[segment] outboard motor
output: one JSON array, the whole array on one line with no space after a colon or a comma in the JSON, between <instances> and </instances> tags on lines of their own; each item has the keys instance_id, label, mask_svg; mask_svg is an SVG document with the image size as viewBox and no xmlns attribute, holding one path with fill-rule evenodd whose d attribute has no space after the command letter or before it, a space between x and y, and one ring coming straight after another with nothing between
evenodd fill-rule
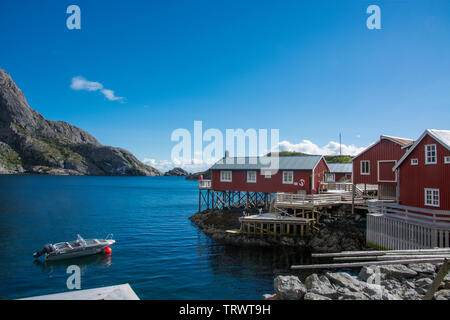
<instances>
[{"instance_id":1,"label":"outboard motor","mask_svg":"<svg viewBox=\"0 0 450 320\"><path fill-rule=\"evenodd\" d=\"M52 244L47 244L43 246L42 250L38 251L33 254L33 257L36 258L40 257L42 254L46 253L50 253L56 250Z\"/></svg>"}]
</instances>

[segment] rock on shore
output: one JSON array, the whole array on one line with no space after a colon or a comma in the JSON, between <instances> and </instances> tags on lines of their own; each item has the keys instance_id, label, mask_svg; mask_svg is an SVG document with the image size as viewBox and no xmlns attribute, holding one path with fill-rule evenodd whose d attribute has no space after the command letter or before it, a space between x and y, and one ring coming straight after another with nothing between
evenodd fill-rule
<instances>
[{"instance_id":1,"label":"rock on shore","mask_svg":"<svg viewBox=\"0 0 450 320\"><path fill-rule=\"evenodd\" d=\"M160 171L142 163L129 152L123 149L101 145L94 137L85 131L66 122L48 120L30 107L24 95L7 72L0 68L0 174L30 173L64 175L109 175L120 176L124 175L143 176L150 176L161 175Z\"/></svg>"},{"instance_id":2,"label":"rock on shore","mask_svg":"<svg viewBox=\"0 0 450 320\"><path fill-rule=\"evenodd\" d=\"M353 276L345 272L325 272L321 274L312 273L302 282L297 276L289 275L279 275L274 280L274 295L265 295L265 299L292 300L421 300L431 286L442 264L423 263L425 264L369 266L361 268L358 276ZM447 274L434 296L435 300L450 300L450 274Z\"/></svg>"}]
</instances>

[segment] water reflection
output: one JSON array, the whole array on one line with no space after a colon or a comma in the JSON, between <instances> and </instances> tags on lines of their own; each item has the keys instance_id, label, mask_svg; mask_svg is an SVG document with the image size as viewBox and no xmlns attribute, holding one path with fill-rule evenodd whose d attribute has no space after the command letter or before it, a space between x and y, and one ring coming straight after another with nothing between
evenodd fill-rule
<instances>
[{"instance_id":1,"label":"water reflection","mask_svg":"<svg viewBox=\"0 0 450 320\"><path fill-rule=\"evenodd\" d=\"M84 273L88 266L101 267L108 267L112 265L112 259L110 254L105 254L101 253L90 256L75 258L60 260L53 261L41 260L34 260L34 264L38 267L45 273L52 273L57 270L64 269L71 265L76 265L80 267L82 273Z\"/></svg>"},{"instance_id":2,"label":"water reflection","mask_svg":"<svg viewBox=\"0 0 450 320\"><path fill-rule=\"evenodd\" d=\"M291 248L285 248L281 247L275 248L247 247L229 246L215 245L217 246L210 246L209 259L210 257L210 264L214 272L222 275L239 276L245 277L250 275L256 278L265 278L274 276L281 274L291 274L290 266L296 264L304 264L311 263L312 260L309 252Z\"/></svg>"}]
</instances>

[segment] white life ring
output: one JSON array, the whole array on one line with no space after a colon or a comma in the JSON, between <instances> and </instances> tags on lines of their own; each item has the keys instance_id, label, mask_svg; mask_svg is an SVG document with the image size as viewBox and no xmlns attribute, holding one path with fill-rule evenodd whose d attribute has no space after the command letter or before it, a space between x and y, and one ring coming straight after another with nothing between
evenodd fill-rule
<instances>
[{"instance_id":1,"label":"white life ring","mask_svg":"<svg viewBox=\"0 0 450 320\"><path fill-rule=\"evenodd\" d=\"M305 180L304 179L300 179L298 182L299 186L303 187L305 184Z\"/></svg>"}]
</instances>

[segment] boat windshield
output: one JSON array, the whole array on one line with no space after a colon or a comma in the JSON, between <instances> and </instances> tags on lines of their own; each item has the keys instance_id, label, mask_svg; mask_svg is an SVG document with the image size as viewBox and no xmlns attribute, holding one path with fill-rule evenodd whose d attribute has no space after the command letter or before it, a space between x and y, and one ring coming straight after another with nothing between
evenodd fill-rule
<instances>
[{"instance_id":1,"label":"boat windshield","mask_svg":"<svg viewBox=\"0 0 450 320\"><path fill-rule=\"evenodd\" d=\"M78 234L77 233L77 238L80 244L85 245L86 245L86 241Z\"/></svg>"}]
</instances>

